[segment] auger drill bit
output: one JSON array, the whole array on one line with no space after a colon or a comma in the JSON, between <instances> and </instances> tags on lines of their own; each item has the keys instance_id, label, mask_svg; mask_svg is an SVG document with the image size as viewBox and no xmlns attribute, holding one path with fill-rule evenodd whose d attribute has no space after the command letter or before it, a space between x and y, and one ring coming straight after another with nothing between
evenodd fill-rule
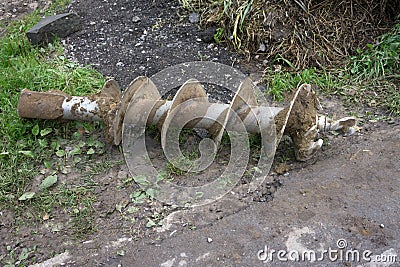
<instances>
[{"instance_id":1,"label":"auger drill bit","mask_svg":"<svg viewBox=\"0 0 400 267\"><path fill-rule=\"evenodd\" d=\"M254 85L249 78L244 79L230 104L216 103L209 102L203 86L196 80L189 80L181 86L172 101L163 100L152 81L146 77L137 77L122 94L117 82L109 79L99 93L87 96L71 96L59 91L37 92L26 89L22 90L18 105L18 113L20 117L40 119L57 119L91 121L105 121L107 140L118 146L122 139L122 131L126 114L138 121L147 125L155 125L161 130L162 144L164 148L167 137L167 131L170 125L179 125L186 128L200 128L207 129L212 135L218 146L225 128L228 124L231 129L239 131L246 131L250 133L259 133L264 136L270 134L272 130L276 131L273 149L268 150L274 152L282 136L286 134L292 138L295 149L297 160L304 161L310 158L322 145L322 139L314 141L318 132L323 131L336 130L351 134L355 131L356 119L351 117L335 121L317 114L318 101L314 92L309 84L303 84L297 89L286 108L259 106L254 96ZM242 129L238 124L243 124Z\"/></svg>"}]
</instances>

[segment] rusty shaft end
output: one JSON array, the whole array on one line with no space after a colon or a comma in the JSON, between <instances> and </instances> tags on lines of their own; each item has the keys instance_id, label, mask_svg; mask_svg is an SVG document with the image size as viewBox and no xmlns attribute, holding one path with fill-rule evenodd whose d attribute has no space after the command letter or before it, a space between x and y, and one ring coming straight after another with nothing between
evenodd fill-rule
<instances>
[{"instance_id":1,"label":"rusty shaft end","mask_svg":"<svg viewBox=\"0 0 400 267\"><path fill-rule=\"evenodd\" d=\"M103 103L103 99L92 98L92 99L85 97L71 96L59 91L37 92L25 89L22 90L18 104L18 115L23 118L48 119L65 119L70 120L93 121L99 121L103 120L103 116L101 113L101 106Z\"/></svg>"},{"instance_id":2,"label":"rusty shaft end","mask_svg":"<svg viewBox=\"0 0 400 267\"><path fill-rule=\"evenodd\" d=\"M67 96L64 92L57 91L39 92L31 91L27 89L23 89L21 93L20 98L18 104L18 115L23 118L29 118L52 119L57 119L63 117L63 110L62 105L64 100Z\"/></svg>"},{"instance_id":3,"label":"rusty shaft end","mask_svg":"<svg viewBox=\"0 0 400 267\"><path fill-rule=\"evenodd\" d=\"M92 121L104 121L107 128L107 138L111 140L115 139L112 133L112 127L115 115L118 109L118 104L121 100L121 91L117 83L113 80L108 80L105 84L103 88L99 93L84 97L78 96L71 96L61 91L38 92L25 89L21 90L20 98L18 104L18 115L23 118L40 119L62 119L69 120Z\"/></svg>"}]
</instances>

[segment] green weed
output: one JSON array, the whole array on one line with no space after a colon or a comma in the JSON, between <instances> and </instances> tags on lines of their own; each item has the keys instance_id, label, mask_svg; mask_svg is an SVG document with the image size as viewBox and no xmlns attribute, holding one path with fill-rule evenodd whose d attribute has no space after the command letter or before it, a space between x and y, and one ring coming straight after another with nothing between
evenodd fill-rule
<instances>
[{"instance_id":1,"label":"green weed","mask_svg":"<svg viewBox=\"0 0 400 267\"><path fill-rule=\"evenodd\" d=\"M222 42L222 41L224 30L223 28L217 28L216 32L213 37L214 37L215 42L219 44Z\"/></svg>"},{"instance_id":2,"label":"green weed","mask_svg":"<svg viewBox=\"0 0 400 267\"><path fill-rule=\"evenodd\" d=\"M375 44L367 44L366 49L357 51L357 55L350 58L349 63L345 66L345 70L351 75L352 81L350 85L354 94L353 99L374 107L382 107L388 110L392 115L400 115L400 23L398 23L388 32L377 39Z\"/></svg>"},{"instance_id":3,"label":"green weed","mask_svg":"<svg viewBox=\"0 0 400 267\"><path fill-rule=\"evenodd\" d=\"M66 58L63 53L63 48L58 40L44 47L37 47L30 45L24 33L37 22L44 13L34 12L21 20L10 23L0 39L0 156L0 209L8 208L14 210L18 221L22 218L26 219L41 220L43 214L48 213L55 207L68 207L68 211L73 217L76 233L88 232L92 227L90 223L91 204L93 200L92 190L94 185L87 178L84 183L71 187L57 185L57 174L68 174L74 166L85 165L80 169L88 169L97 172L92 166L92 158L102 154L104 150L104 144L94 139L99 137L93 133L101 128L102 124L92 124L77 122L64 123L38 120L28 120L20 118L17 113L17 104L21 90L25 88L37 91L60 90L70 94L81 95L96 92L104 83L104 76L89 67L82 67ZM45 177L42 187L37 192L29 192L32 188L32 179L40 174ZM63 8L68 1L54 1L45 14L51 14ZM83 175L90 177L91 173Z\"/></svg>"},{"instance_id":4,"label":"green weed","mask_svg":"<svg viewBox=\"0 0 400 267\"><path fill-rule=\"evenodd\" d=\"M31 254L35 252L36 248L36 247L30 249L23 247L22 249L20 248L12 248L11 246L7 246L6 249L8 253L8 254L4 255L0 255L0 262L4 262L4 267L25 266L29 263L29 259L33 256Z\"/></svg>"},{"instance_id":5,"label":"green weed","mask_svg":"<svg viewBox=\"0 0 400 267\"><path fill-rule=\"evenodd\" d=\"M265 75L265 80L268 89L267 94L271 95L275 101L282 101L284 98L284 93L296 88L301 84L306 83L313 84L317 86L322 90L332 92L336 91L339 88L344 85L344 81L337 78L341 74L334 72L320 71L314 68L311 68L300 71L276 71L272 70L268 71Z\"/></svg>"},{"instance_id":6,"label":"green weed","mask_svg":"<svg viewBox=\"0 0 400 267\"><path fill-rule=\"evenodd\" d=\"M355 81L373 80L385 78L399 78L400 72L400 62L399 58L400 52L400 23L393 27L391 31L381 36L376 40L376 44L367 44L365 50L357 50L357 55L350 58L350 62L346 68L352 75L353 73Z\"/></svg>"},{"instance_id":7,"label":"green weed","mask_svg":"<svg viewBox=\"0 0 400 267\"><path fill-rule=\"evenodd\" d=\"M268 89L267 93L273 97L273 100L279 101L283 100L284 93L298 87L300 84L305 83L313 84L319 87L323 92L331 94L338 94L345 98L348 102L355 104L360 103L372 107L380 107L386 109L390 114L400 116L400 24L396 24L392 30L378 38L375 45L368 44L365 50L358 50L356 55L350 58L341 66L334 70L320 70L313 68L298 70L294 69L293 65L282 57L278 57L274 62L275 69L267 69L264 76ZM282 66L288 66L287 69L282 70Z\"/></svg>"},{"instance_id":8,"label":"green weed","mask_svg":"<svg viewBox=\"0 0 400 267\"><path fill-rule=\"evenodd\" d=\"M173 162L168 161L165 167L166 172L169 177L174 176L186 175L191 172L196 172L196 168L195 161L199 156L199 152L197 151L193 151L191 152L183 152L182 156L179 158L174 159ZM186 171L180 168L180 166L183 168L189 170L187 171Z\"/></svg>"}]
</instances>

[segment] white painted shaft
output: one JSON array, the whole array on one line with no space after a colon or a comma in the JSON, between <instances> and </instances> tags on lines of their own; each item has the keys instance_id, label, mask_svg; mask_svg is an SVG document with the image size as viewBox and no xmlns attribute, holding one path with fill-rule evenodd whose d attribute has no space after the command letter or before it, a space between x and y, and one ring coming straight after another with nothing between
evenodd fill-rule
<instances>
[{"instance_id":1,"label":"white painted shaft","mask_svg":"<svg viewBox=\"0 0 400 267\"><path fill-rule=\"evenodd\" d=\"M73 97L68 97L64 99L62 106L63 110L63 119L73 120L94 121L100 121L103 119L99 115L100 110L99 105L95 100L91 100L87 97L71 96Z\"/></svg>"}]
</instances>

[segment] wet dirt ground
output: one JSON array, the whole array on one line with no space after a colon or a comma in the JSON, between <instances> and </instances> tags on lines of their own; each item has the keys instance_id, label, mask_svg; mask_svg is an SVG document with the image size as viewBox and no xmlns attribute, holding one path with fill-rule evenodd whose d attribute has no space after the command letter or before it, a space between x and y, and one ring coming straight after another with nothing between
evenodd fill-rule
<instances>
[{"instance_id":1,"label":"wet dirt ground","mask_svg":"<svg viewBox=\"0 0 400 267\"><path fill-rule=\"evenodd\" d=\"M271 175L271 183L261 189L258 196L248 194L240 184L230 193L213 204L192 209L176 208L152 200L135 206L140 209L133 214L128 211L132 204L129 195L139 187L135 183L123 184L122 180L129 178L129 172L125 164L116 165L106 172L95 176L94 232L79 238L69 235L69 219L63 211L54 212L50 221L37 225L23 225L15 232L11 214L4 213L1 218L1 237L3 246L17 243L22 247L37 246L35 266L165 266L289 266L274 253L268 261L262 249L304 252L311 249L318 254L312 266L400 266L398 261L379 264L349 259L330 259L326 254L323 260L318 260L323 250L338 249L338 240L346 242L343 250L371 251L373 255L399 255L400 217L399 211L400 195L400 120L394 117L387 122L372 120L359 113L361 130L353 136L346 137L330 134L324 136L325 144L317 157L304 163L295 162L293 153L284 142L278 151ZM175 1L73 1L67 10L77 12L83 19L83 30L63 40L68 57L84 65L91 64L106 76L113 76L124 89L131 80L140 75L150 76L169 66L189 61L208 60L234 66L246 74L253 74L263 71L263 59L252 59L249 63L240 55L228 51L224 46L213 43L210 39L210 33L189 22L187 13L182 12ZM329 115L336 117L347 115L353 110L344 107L338 98L321 97L321 104ZM101 161L123 161L123 156L117 147L108 146L106 155L97 160ZM147 141L154 154L160 153L156 136L150 135ZM282 158L286 158L287 165L280 171L281 175L274 173ZM156 227L145 227L149 217L161 224ZM307 261L297 262L289 261L290 265L306 266L312 264ZM165 165L164 158L155 156L154 164ZM79 174L61 177L73 183ZM187 142L198 143L197 135ZM231 98L220 93L220 100ZM206 177L213 177L214 173L210 171ZM195 175L184 179L198 179Z\"/></svg>"}]
</instances>

